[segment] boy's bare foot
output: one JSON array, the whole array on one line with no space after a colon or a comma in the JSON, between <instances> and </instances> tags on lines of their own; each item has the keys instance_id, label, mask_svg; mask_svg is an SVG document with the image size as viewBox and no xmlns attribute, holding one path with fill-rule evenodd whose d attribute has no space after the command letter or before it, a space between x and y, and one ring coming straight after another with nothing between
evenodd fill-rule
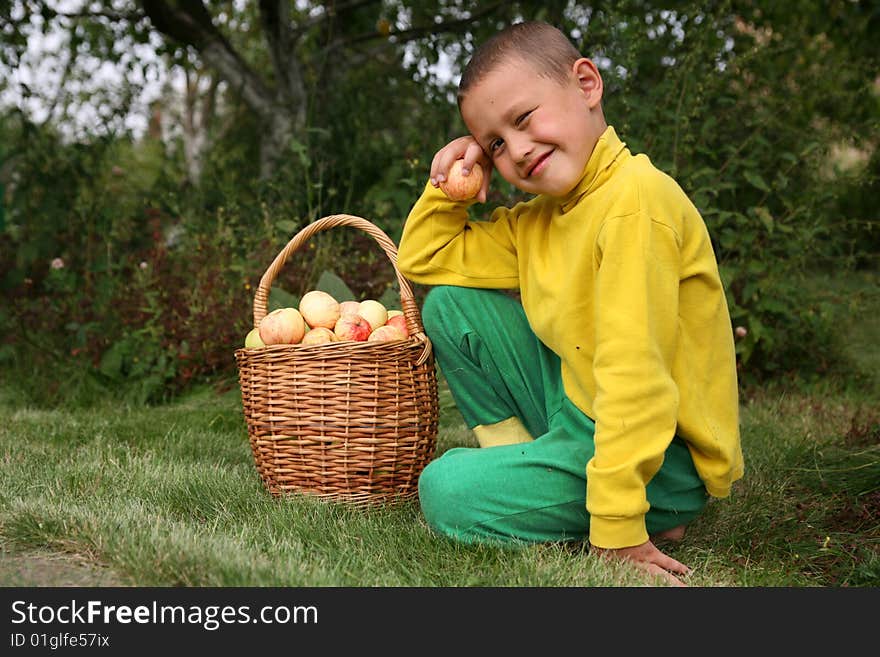
<instances>
[{"instance_id":1,"label":"boy's bare foot","mask_svg":"<svg viewBox=\"0 0 880 657\"><path fill-rule=\"evenodd\" d=\"M686 525L679 525L679 526L651 535L651 540L663 540L675 542L679 542L684 538L686 530Z\"/></svg>"}]
</instances>

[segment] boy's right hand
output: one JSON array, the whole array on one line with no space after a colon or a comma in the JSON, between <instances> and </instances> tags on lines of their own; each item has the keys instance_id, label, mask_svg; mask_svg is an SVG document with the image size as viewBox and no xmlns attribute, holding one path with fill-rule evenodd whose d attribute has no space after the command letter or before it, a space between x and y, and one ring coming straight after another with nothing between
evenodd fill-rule
<instances>
[{"instance_id":1,"label":"boy's right hand","mask_svg":"<svg viewBox=\"0 0 880 657\"><path fill-rule=\"evenodd\" d=\"M433 158L430 173L430 182L435 187L439 187L440 183L444 181L453 163L458 159L462 159L462 173L469 172L473 167L474 163L479 163L483 169L483 183L476 197L479 202L484 203L487 197L492 168L492 164L478 143L473 137L468 135L455 139L438 151Z\"/></svg>"}]
</instances>

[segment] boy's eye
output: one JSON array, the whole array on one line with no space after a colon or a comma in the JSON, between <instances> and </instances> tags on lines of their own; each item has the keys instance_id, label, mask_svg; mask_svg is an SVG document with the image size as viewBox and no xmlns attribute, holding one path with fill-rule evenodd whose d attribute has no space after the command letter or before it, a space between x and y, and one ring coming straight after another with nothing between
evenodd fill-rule
<instances>
[{"instance_id":1,"label":"boy's eye","mask_svg":"<svg viewBox=\"0 0 880 657\"><path fill-rule=\"evenodd\" d=\"M529 119L531 114L534 110L530 110L518 116L515 122L515 127L521 127L523 123Z\"/></svg>"},{"instance_id":2,"label":"boy's eye","mask_svg":"<svg viewBox=\"0 0 880 657\"><path fill-rule=\"evenodd\" d=\"M504 143L502 139L498 138L493 140L489 144L489 149L490 153L495 153L501 148L502 148Z\"/></svg>"}]
</instances>

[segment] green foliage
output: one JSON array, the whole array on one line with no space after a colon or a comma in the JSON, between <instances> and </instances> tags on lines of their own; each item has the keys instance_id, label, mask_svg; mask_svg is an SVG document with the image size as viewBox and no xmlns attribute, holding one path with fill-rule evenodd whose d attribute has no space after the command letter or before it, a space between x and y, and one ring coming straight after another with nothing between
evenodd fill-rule
<instances>
[{"instance_id":1,"label":"green foliage","mask_svg":"<svg viewBox=\"0 0 880 657\"><path fill-rule=\"evenodd\" d=\"M879 15L864 3L799 1L793 9L762 0L717 2L628 0L584 6L567 2L515 2L474 8L475 20L445 29L419 31L438 16L455 21L462 4L436 1L424 3L391 2L346 10L345 18L303 31L296 51L308 93L305 124L286 145L273 176L261 176L259 145L267 126L230 88L204 131L208 139L198 182L189 179L180 136L161 143L154 132L137 141L111 128L77 140L64 139L53 121L38 125L14 109L0 115L0 180L4 193L0 229L1 358L33 353L36 362L85 368L95 382L136 399L159 402L204 379L234 374L233 352L252 323L253 291L273 258L302 227L320 217L339 212L364 216L398 241L407 212L424 185L433 152L463 130L452 95L454 78L477 43L518 18L545 18L563 27L583 53L602 64L606 117L634 152L643 152L678 181L704 215L718 258L734 325L747 330L735 345L744 384L794 376L811 379L848 366L834 329L840 313L805 276L857 267L876 272L880 233L875 203L880 167L880 95L876 84ZM372 239L351 229L322 233L289 259L274 284L269 304L289 303L308 290L325 284L331 271L356 298L396 299L394 269ZM222 3L218 27L255 70L269 70L270 55L258 29L257 8ZM112 44L110 23L83 30L81 48ZM192 53L166 40L162 52L178 65L200 70ZM495 176L489 204L516 202L522 195ZM26 32L15 26L3 48L5 62L18 61ZM421 37L410 41L381 33L382 20L390 31L410 29ZM146 33L140 27L116 36L143 42ZM292 20L305 20L309 10L296 8ZM452 79L434 74L447 66Z\"/></svg>"}]
</instances>

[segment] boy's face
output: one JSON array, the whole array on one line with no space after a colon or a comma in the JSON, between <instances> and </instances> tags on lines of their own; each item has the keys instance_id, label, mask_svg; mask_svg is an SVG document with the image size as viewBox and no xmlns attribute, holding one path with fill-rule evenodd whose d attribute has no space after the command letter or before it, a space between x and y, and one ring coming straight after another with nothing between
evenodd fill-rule
<instances>
[{"instance_id":1,"label":"boy's face","mask_svg":"<svg viewBox=\"0 0 880 657\"><path fill-rule=\"evenodd\" d=\"M597 141L607 126L601 108L602 81L594 65L588 59L579 59L572 68L564 83L541 75L528 63L517 61L503 64L491 71L470 89L462 100L460 106L462 117L469 130L505 180L527 193L563 196L573 189L582 177L587 162Z\"/></svg>"}]
</instances>

